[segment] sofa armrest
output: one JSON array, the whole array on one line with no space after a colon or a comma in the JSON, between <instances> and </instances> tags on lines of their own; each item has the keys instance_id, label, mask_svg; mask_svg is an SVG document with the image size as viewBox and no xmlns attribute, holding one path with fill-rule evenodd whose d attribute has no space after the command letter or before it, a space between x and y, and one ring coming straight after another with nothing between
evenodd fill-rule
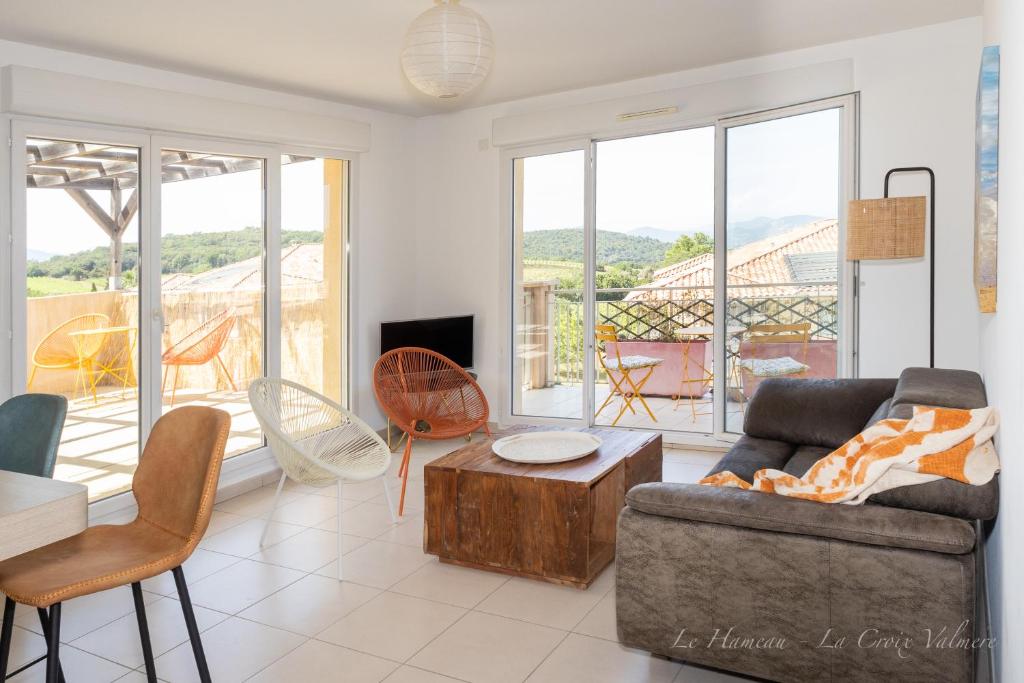
<instances>
[{"instance_id":1,"label":"sofa armrest","mask_svg":"<svg viewBox=\"0 0 1024 683\"><path fill-rule=\"evenodd\" d=\"M744 420L744 434L755 437L804 445L837 448L861 431L882 403L893 396L896 385L896 379L810 379L772 378L762 381L746 408Z\"/></svg>"},{"instance_id":2,"label":"sofa armrest","mask_svg":"<svg viewBox=\"0 0 1024 683\"><path fill-rule=\"evenodd\" d=\"M974 528L967 521L936 514L874 505L858 505L828 504L739 489L675 483L651 483L636 486L627 493L626 502L630 508L651 515L776 532L835 539L872 545L923 550L948 554L962 554L971 552L975 544Z\"/></svg>"}]
</instances>

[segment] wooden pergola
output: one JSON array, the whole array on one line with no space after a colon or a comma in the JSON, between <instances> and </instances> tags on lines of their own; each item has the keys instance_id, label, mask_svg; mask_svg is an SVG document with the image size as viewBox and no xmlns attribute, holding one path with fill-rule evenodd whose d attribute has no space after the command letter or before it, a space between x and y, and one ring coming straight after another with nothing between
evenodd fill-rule
<instances>
[{"instance_id":1,"label":"wooden pergola","mask_svg":"<svg viewBox=\"0 0 1024 683\"><path fill-rule=\"evenodd\" d=\"M121 289L123 236L139 208L138 190L140 149L134 147L37 139L27 139L27 188L64 190L110 239L110 289ZM162 184L262 169L264 159L170 150L163 150L161 154ZM90 194L89 190L110 192L109 205L104 207ZM282 163L286 164L309 160L313 157L282 155Z\"/></svg>"}]
</instances>

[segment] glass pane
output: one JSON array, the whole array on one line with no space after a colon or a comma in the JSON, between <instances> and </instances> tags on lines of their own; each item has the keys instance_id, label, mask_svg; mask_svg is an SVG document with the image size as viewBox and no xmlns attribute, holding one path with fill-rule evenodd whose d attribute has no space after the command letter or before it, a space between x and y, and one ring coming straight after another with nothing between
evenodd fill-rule
<instances>
[{"instance_id":1,"label":"glass pane","mask_svg":"<svg viewBox=\"0 0 1024 683\"><path fill-rule=\"evenodd\" d=\"M595 383L596 424L700 432L712 431L711 383L712 379L711 327L713 322L714 224L714 126L597 143L596 313L595 322L599 336Z\"/></svg>"},{"instance_id":2,"label":"glass pane","mask_svg":"<svg viewBox=\"0 0 1024 683\"><path fill-rule=\"evenodd\" d=\"M572 151L515 160L513 186L514 255L513 268L514 288L513 299L514 319L513 414L522 415L570 418L582 418L584 370L583 254L584 194L584 151Z\"/></svg>"},{"instance_id":3,"label":"glass pane","mask_svg":"<svg viewBox=\"0 0 1024 683\"><path fill-rule=\"evenodd\" d=\"M837 376L839 317L838 309L840 158L840 109L831 109L727 129L727 330L727 356L729 360L727 430L737 432L742 430L742 407L765 377L821 378Z\"/></svg>"},{"instance_id":4,"label":"glass pane","mask_svg":"<svg viewBox=\"0 0 1024 683\"><path fill-rule=\"evenodd\" d=\"M233 419L225 456L230 456L261 446L264 439L249 405L246 392L250 381L264 375L264 276L265 230L264 163L262 159L163 149L161 264L162 271L163 351L163 412L182 405L209 405L229 411Z\"/></svg>"},{"instance_id":5,"label":"glass pane","mask_svg":"<svg viewBox=\"0 0 1024 683\"><path fill-rule=\"evenodd\" d=\"M347 242L348 200L348 161L286 155L282 157L281 352L281 373L283 378L297 382L342 404L345 384L343 354L347 274L343 257Z\"/></svg>"},{"instance_id":6,"label":"glass pane","mask_svg":"<svg viewBox=\"0 0 1024 683\"><path fill-rule=\"evenodd\" d=\"M27 391L62 394L70 400L54 477L88 485L90 500L105 497L129 489L139 454L138 341L139 149L74 141L29 138L26 142L27 162L27 366Z\"/></svg>"}]
</instances>

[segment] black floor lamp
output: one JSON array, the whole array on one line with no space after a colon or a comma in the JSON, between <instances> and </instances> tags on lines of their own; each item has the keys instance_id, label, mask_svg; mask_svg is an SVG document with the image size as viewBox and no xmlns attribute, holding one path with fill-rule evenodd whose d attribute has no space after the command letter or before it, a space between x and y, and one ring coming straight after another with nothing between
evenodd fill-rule
<instances>
[{"instance_id":1,"label":"black floor lamp","mask_svg":"<svg viewBox=\"0 0 1024 683\"><path fill-rule=\"evenodd\" d=\"M935 260L936 256L935 205L935 174L929 167L901 167L890 169L884 177L884 195L883 199L853 200L849 202L847 229L847 260L855 261L891 259L920 258L925 255L924 235L925 231L925 196L890 198L889 193L890 178L893 174L927 172L930 179L930 232L929 327L929 367L935 367Z\"/></svg>"}]
</instances>

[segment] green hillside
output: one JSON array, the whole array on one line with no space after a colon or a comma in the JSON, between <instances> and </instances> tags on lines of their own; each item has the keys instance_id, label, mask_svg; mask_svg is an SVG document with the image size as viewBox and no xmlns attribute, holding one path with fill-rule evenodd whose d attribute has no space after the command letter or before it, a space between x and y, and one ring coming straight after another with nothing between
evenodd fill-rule
<instances>
[{"instance_id":1,"label":"green hillside","mask_svg":"<svg viewBox=\"0 0 1024 683\"><path fill-rule=\"evenodd\" d=\"M598 230L597 235L597 262L599 266L612 265L656 266L661 264L670 245L652 238L617 232ZM582 262L583 256L582 232L577 229L553 229L525 232L523 236L523 258L532 261L555 261Z\"/></svg>"},{"instance_id":2,"label":"green hillside","mask_svg":"<svg viewBox=\"0 0 1024 683\"><path fill-rule=\"evenodd\" d=\"M251 227L238 231L232 231L165 235L161 241L161 269L163 273L199 273L257 256L263 250L263 231L259 228ZM28 261L26 274L31 278L53 278L76 281L108 277L109 247L105 246L71 254L54 256L42 261ZM321 242L324 234L318 231L282 231L282 246ZM128 273L136 267L138 256L138 244L130 243L123 246L122 272Z\"/></svg>"}]
</instances>

